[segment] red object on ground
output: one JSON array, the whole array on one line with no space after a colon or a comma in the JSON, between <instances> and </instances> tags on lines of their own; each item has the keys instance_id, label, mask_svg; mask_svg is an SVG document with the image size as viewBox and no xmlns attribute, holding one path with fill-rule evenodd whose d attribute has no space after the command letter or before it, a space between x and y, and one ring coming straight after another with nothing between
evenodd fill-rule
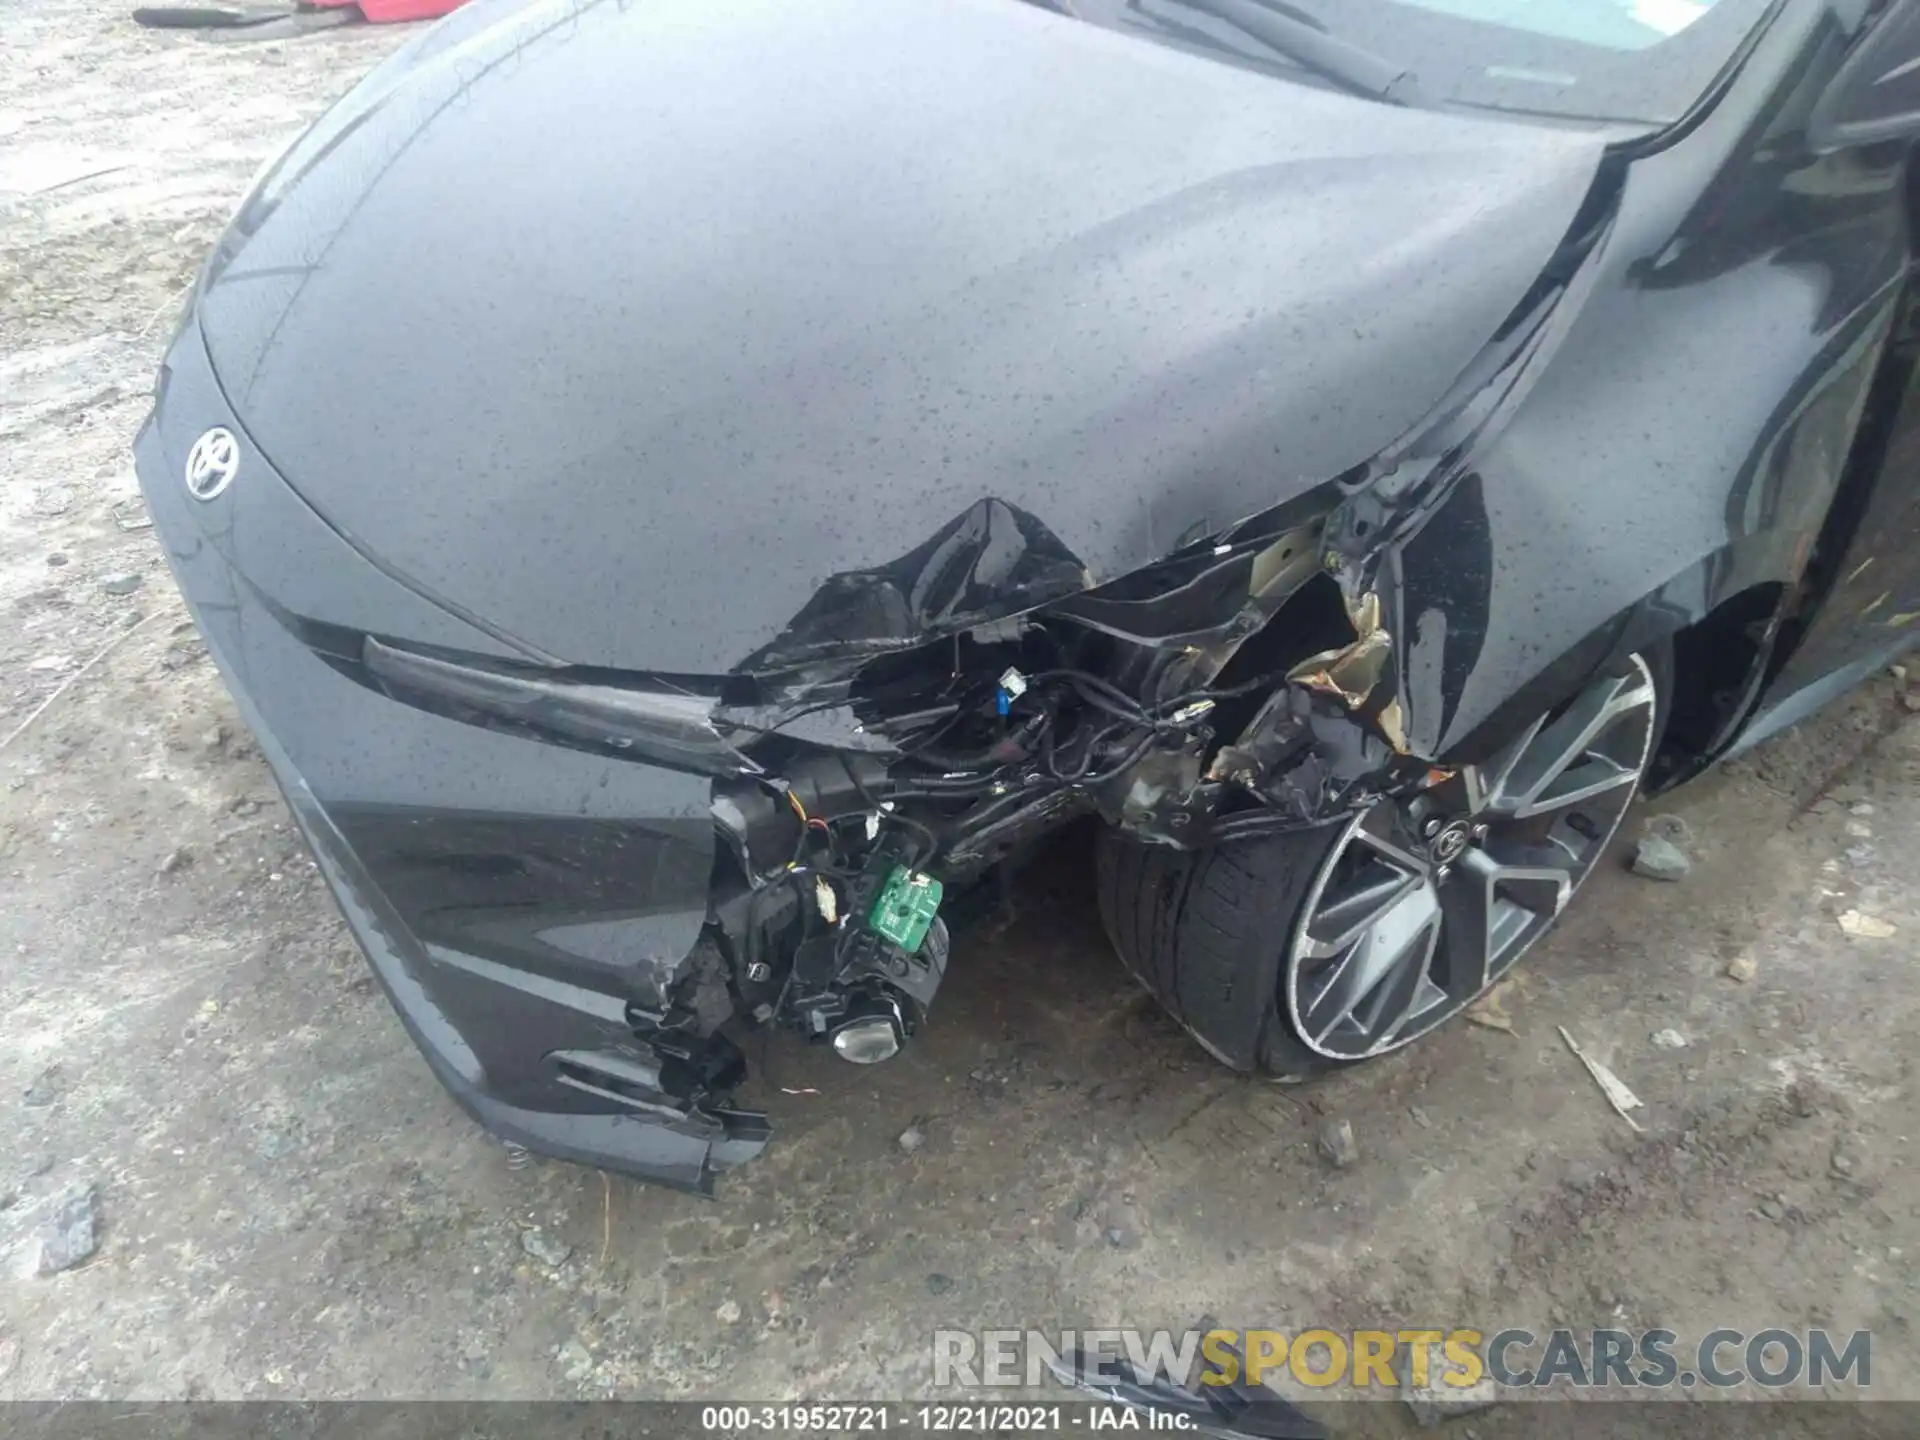
<instances>
[{"instance_id":1,"label":"red object on ground","mask_svg":"<svg viewBox=\"0 0 1920 1440\"><path fill-rule=\"evenodd\" d=\"M465 0L308 0L312 4L321 7L340 7L356 5L368 22L375 23L398 23L440 17L459 7Z\"/></svg>"}]
</instances>

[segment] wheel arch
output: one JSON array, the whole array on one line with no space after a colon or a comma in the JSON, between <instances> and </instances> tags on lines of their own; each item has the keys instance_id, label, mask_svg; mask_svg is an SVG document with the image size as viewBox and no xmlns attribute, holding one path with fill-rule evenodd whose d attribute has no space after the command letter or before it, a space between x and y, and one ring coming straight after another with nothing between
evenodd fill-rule
<instances>
[{"instance_id":1,"label":"wheel arch","mask_svg":"<svg viewBox=\"0 0 1920 1440\"><path fill-rule=\"evenodd\" d=\"M1658 792L1699 772L1732 742L1765 687L1792 587L1785 574L1768 575L1735 565L1731 553L1723 552L1702 561L1640 601L1615 614L1546 665L1436 759L1449 763L1470 762L1498 750L1527 720L1568 698L1599 674L1626 666L1631 656L1670 646L1672 655L1669 709L1647 788Z\"/></svg>"}]
</instances>

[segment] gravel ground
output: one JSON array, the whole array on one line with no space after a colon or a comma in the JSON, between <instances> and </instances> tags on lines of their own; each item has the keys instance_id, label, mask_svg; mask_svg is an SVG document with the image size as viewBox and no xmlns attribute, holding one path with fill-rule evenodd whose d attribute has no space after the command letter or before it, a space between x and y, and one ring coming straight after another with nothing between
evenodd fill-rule
<instances>
[{"instance_id":1,"label":"gravel ground","mask_svg":"<svg viewBox=\"0 0 1920 1440\"><path fill-rule=\"evenodd\" d=\"M1872 1328L1876 1392L1920 1399L1914 1334L1920 1198L1912 1157L1920 737L1890 676L1814 724L1654 807L1682 818L1692 874L1660 885L1609 867L1481 1023L1458 1023L1410 1052L1301 1090L1264 1085L1217 1069L1124 979L1093 918L1084 847L1067 841L1019 882L1015 922L964 930L933 1023L906 1056L874 1073L776 1044L758 1083L778 1140L711 1204L556 1164L515 1165L439 1091L366 974L188 623L141 515L127 450L187 279L258 164L403 36L371 28L251 46L147 34L96 0L6 0L0 115L0 738L70 684L0 760L0 1252L0 1397L904 1397L930 1384L929 1332L939 1326L1272 1324L1479 1323ZM1562 1024L1646 1100L1642 1134L1617 1118L1556 1035ZM59 1218L85 1263L41 1277L37 1237ZM1358 1155L1342 1169L1317 1157L1315 1136L1346 1120ZM1397 1406L1366 1418L1382 1434L1405 1422Z\"/></svg>"}]
</instances>

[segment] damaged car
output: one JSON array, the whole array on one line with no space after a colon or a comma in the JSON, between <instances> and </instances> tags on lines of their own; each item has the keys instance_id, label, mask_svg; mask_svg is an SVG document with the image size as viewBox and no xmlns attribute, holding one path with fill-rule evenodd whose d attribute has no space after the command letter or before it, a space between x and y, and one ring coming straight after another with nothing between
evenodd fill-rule
<instances>
[{"instance_id":1,"label":"damaged car","mask_svg":"<svg viewBox=\"0 0 1920 1440\"><path fill-rule=\"evenodd\" d=\"M264 171L207 261L160 372L136 467L179 586L372 968L439 1079L479 1121L517 1145L698 1192L768 1142L765 1118L739 1104L747 1033L790 1030L862 1066L887 1061L926 1023L949 963L948 897L1073 821L1097 828L1098 903L1124 964L1225 1065L1298 1079L1407 1046L1496 983L1574 900L1640 790L1672 784L1803 715L1908 646L1918 617L1914 135L1920 134L1920 6L1859 0L1481 5L1462 0L824 0L476 1L404 45Z\"/></svg>"}]
</instances>

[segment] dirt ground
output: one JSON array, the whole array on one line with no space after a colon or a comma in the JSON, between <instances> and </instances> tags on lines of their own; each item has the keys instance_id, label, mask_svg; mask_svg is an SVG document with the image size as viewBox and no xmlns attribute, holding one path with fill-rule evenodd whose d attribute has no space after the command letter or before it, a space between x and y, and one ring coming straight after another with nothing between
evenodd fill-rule
<instances>
[{"instance_id":1,"label":"dirt ground","mask_svg":"<svg viewBox=\"0 0 1920 1440\"><path fill-rule=\"evenodd\" d=\"M176 598L140 508L127 450L184 286L257 165L403 36L371 29L249 46L143 32L107 0L8 0L0 22L0 826L0 1397L907 1397L927 1393L935 1327L1188 1326L1206 1311L1236 1325L1589 1324L1872 1329L1875 1391L1919 1400L1920 1184L1915 1168L1920 729L1888 676L1819 721L1651 808L1684 817L1695 871L1682 884L1652 884L1608 866L1502 999L1512 1028L1459 1022L1409 1052L1304 1089L1263 1085L1214 1066L1127 981L1098 933L1082 849L1067 843L1019 882L1017 923L965 928L932 1024L902 1058L873 1072L780 1044L756 1086L778 1139L710 1203L539 1161L520 1168L441 1093L364 970ZM55 1196L95 1185L103 1233L88 1264L45 1278L23 1268ZM1557 1035L1563 1025L1647 1102L1639 1135L1614 1114ZM1315 1156L1315 1133L1346 1118L1361 1158L1337 1171ZM1896 926L1884 939L1843 933L1847 910Z\"/></svg>"}]
</instances>

